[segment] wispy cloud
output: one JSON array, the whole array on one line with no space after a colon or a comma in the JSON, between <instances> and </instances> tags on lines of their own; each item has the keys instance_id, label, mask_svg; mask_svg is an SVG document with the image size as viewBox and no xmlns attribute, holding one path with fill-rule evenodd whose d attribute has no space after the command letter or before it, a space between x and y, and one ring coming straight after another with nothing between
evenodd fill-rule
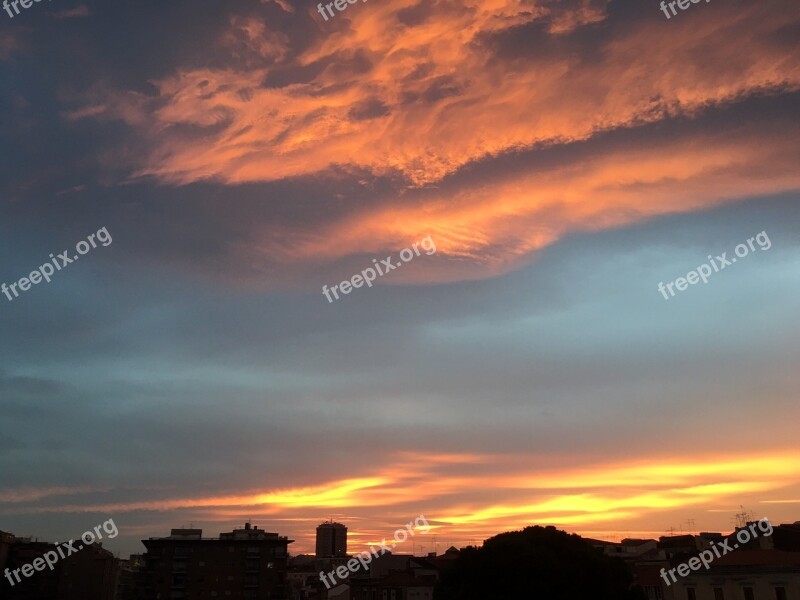
<instances>
[{"instance_id":1,"label":"wispy cloud","mask_svg":"<svg viewBox=\"0 0 800 600\"><path fill-rule=\"evenodd\" d=\"M287 0L261 0L262 3L268 3L273 1L284 11L291 14L295 12L294 8L291 5Z\"/></svg>"},{"instance_id":2,"label":"wispy cloud","mask_svg":"<svg viewBox=\"0 0 800 600\"><path fill-rule=\"evenodd\" d=\"M424 509L429 520L437 526L437 535L455 537L490 535L502 529L534 523L553 524L575 530L591 530L622 517L630 521L656 518L672 510L694 508L710 503L736 505L742 496L762 493L781 494L781 489L795 487L800 470L800 459L794 450L756 455L704 455L685 457L648 456L626 463L600 463L530 470L526 465L536 458L517 455L500 455L397 453L392 463L369 476L327 482L316 486L233 495L68 505L62 503L30 508L15 507L13 512L106 512L204 510L197 517L218 521L245 514L278 521L312 521L326 511L349 511L352 506L360 506L362 513L357 525L364 539L380 535L373 517ZM31 500L66 491L51 490L39 496L12 493L11 498ZM504 501L493 500L499 494Z\"/></svg>"},{"instance_id":3,"label":"wispy cloud","mask_svg":"<svg viewBox=\"0 0 800 600\"><path fill-rule=\"evenodd\" d=\"M740 104L746 98L785 94L800 89L800 56L778 34L791 22L800 22L800 11L719 5L694 15L684 28L667 27L656 19L635 17L597 29L592 24L610 19L605 2L529 3L418 4L406 0L389 5L371 4L339 25L300 41L255 17L233 17L216 40L218 52L229 58L228 67L184 67L153 82L153 95L98 86L89 100L67 114L69 119L122 119L143 149L144 163L129 165L135 177L151 177L164 184L179 185L208 180L229 185L321 176L384 177L399 184L365 208L331 217L324 223L272 223L239 245L235 263L263 262L273 282L304 278L303 266L350 259L361 253L390 252L423 235L432 235L440 248L435 259L410 269L392 282L474 279L507 272L568 233L626 225L664 213L700 210L749 195L767 195L797 188L800 183L790 163L797 152L796 125L760 116L761 121L737 127L719 122L704 130L671 136L652 130L647 140L585 147L616 132L630 132L662 122L697 121ZM532 167L514 172L494 167L510 154L524 157ZM479 183L457 179L472 169L484 173ZM751 40L747 49L727 42L731 35Z\"/></svg>"},{"instance_id":4,"label":"wispy cloud","mask_svg":"<svg viewBox=\"0 0 800 600\"><path fill-rule=\"evenodd\" d=\"M736 100L747 94L800 87L800 58L772 40L792 16L784 11L764 11L763 6L721 7L713 13L697 13L685 29L665 28L660 21L633 21L627 29L615 28L614 37L600 33L558 42L538 33L544 57L533 49L512 59L501 49L500 42L519 28L532 27L556 10L545 5L522 7L516 2L475 3L457 7L446 3L432 5L420 18L407 16L417 6L408 0L390 5L370 5L343 28L334 29L290 58L298 80L285 85L261 85L277 74L274 66L246 69L247 56L284 55L289 41L257 21L233 22L223 38L231 41L244 32L240 69L186 68L154 83L159 93L152 97L111 92L107 117L126 119L151 144L151 157L137 171L175 184L210 179L233 183L266 181L319 173L336 165L367 169L377 174L397 171L415 186L434 183L472 162L515 149L587 139L600 131L623 128ZM588 3L580 3L558 20L579 27L605 17ZM359 108L369 103L386 107L369 118L357 117ZM733 34L751 39L748 49L724 42ZM155 117L146 122L129 116L142 112Z\"/></svg>"},{"instance_id":5,"label":"wispy cloud","mask_svg":"<svg viewBox=\"0 0 800 600\"><path fill-rule=\"evenodd\" d=\"M79 5L79 6L72 8L60 10L50 13L55 19L64 19L88 17L92 15L91 9L86 5Z\"/></svg>"}]
</instances>

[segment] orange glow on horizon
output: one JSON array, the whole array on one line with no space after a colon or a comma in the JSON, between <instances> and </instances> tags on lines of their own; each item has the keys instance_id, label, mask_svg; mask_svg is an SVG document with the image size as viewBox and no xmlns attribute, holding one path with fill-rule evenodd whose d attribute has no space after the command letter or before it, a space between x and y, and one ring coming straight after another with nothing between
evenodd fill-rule
<instances>
[{"instance_id":1,"label":"orange glow on horizon","mask_svg":"<svg viewBox=\"0 0 800 600\"><path fill-rule=\"evenodd\" d=\"M392 463L372 475L331 481L325 484L238 495L158 500L90 506L56 506L36 511L61 512L105 511L115 513L137 510L173 511L201 509L202 520L221 522L256 516L272 521L305 524L301 529L313 531L314 523L326 518L332 508L359 531L352 540L381 538L422 513L439 536L470 539L535 524L548 524L575 529L596 530L597 526L621 521L641 523L644 527L672 511L705 510L711 514L720 505L738 506L741 497L769 492L773 496L787 488L790 498L796 498L800 456L790 449L754 456L727 455L723 456L654 457L625 463L567 466L558 469L530 471L530 461L521 456L397 452ZM794 500L778 498L762 502L791 504ZM349 507L359 507L359 517L347 514ZM491 500L502 489L502 504ZM374 522L389 522L377 531ZM470 474L454 472L468 467ZM388 515L399 515L396 521Z\"/></svg>"}]
</instances>

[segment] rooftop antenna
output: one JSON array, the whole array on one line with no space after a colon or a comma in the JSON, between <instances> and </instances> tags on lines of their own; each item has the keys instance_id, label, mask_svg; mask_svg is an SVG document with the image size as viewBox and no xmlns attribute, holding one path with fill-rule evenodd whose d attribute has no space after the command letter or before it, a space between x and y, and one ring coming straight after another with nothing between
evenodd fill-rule
<instances>
[{"instance_id":1,"label":"rooftop antenna","mask_svg":"<svg viewBox=\"0 0 800 600\"><path fill-rule=\"evenodd\" d=\"M753 520L752 513L748 512L742 505L740 505L741 511L740 513L736 513L734 517L734 521L737 528L743 528L747 526L748 521Z\"/></svg>"},{"instance_id":2,"label":"rooftop antenna","mask_svg":"<svg viewBox=\"0 0 800 600\"><path fill-rule=\"evenodd\" d=\"M689 533L693 535L695 535L696 527L695 519L691 518L687 520L687 525L689 529Z\"/></svg>"}]
</instances>

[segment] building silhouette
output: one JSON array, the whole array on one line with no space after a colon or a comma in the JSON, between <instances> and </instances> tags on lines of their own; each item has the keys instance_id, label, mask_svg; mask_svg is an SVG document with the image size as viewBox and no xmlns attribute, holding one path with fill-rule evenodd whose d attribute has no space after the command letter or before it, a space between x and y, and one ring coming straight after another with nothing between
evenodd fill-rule
<instances>
[{"instance_id":1,"label":"building silhouette","mask_svg":"<svg viewBox=\"0 0 800 600\"><path fill-rule=\"evenodd\" d=\"M319 525L316 530L316 558L335 558L347 556L347 527L340 523L329 521Z\"/></svg>"},{"instance_id":2,"label":"building silhouette","mask_svg":"<svg viewBox=\"0 0 800 600\"><path fill-rule=\"evenodd\" d=\"M61 558L56 552L59 545L18 536L0 531L0 572L28 569L33 572L31 576L17 575L21 581L16 581L14 575L9 575L14 584L4 577L0 582L0 599L5 600L104 600L115 599L118 579L118 560L98 542L84 547L79 551ZM49 552L59 557L52 569L45 567L35 570L29 565L43 564L42 556Z\"/></svg>"},{"instance_id":3,"label":"building silhouette","mask_svg":"<svg viewBox=\"0 0 800 600\"><path fill-rule=\"evenodd\" d=\"M328 587L319 576L355 559L347 556L347 526L328 521L317 527L317 555L288 556L288 545L294 541L246 523L243 528L219 534L217 538L203 538L201 529L173 529L168 537L143 539L147 553L131 555L127 560L116 558L98 543L58 560L53 569L39 570L14 585L0 578L0 600L209 600L213 598L247 600L432 600L435 593L449 593L487 578L491 585L517 580L535 564L516 560L518 549L508 545L499 572L480 572L477 579L471 575L477 571L455 569L465 549L449 548L442 556L433 552L424 557L387 552L373 559L367 566L348 567L351 574ZM703 532L697 535L672 535L654 539L625 538L618 542L582 538L586 546L626 564L639 598L656 600L800 600L800 522L775 525L772 534L755 536L747 542L737 540L738 529L728 534ZM0 531L0 571L21 569L58 547L53 544ZM687 563L714 544L725 542L734 550L714 557L708 569L698 568L668 584L664 572ZM513 596L490 594L485 598L531 598L523 592ZM448 573L458 573L456 581Z\"/></svg>"},{"instance_id":4,"label":"building silhouette","mask_svg":"<svg viewBox=\"0 0 800 600\"><path fill-rule=\"evenodd\" d=\"M218 538L202 538L202 529L172 529L169 537L141 540L146 548L139 598L148 600L158 598L164 599L237 598L241 600L286 600L289 596L286 582L288 547L294 540L265 531L246 523L244 528L220 534Z\"/></svg>"}]
</instances>

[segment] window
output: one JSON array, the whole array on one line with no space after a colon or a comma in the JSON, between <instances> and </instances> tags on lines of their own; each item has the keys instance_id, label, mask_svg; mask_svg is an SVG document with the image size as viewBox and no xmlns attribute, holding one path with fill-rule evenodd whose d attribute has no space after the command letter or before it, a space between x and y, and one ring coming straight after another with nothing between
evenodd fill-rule
<instances>
[{"instance_id":1,"label":"window","mask_svg":"<svg viewBox=\"0 0 800 600\"><path fill-rule=\"evenodd\" d=\"M687 600L697 600L696 595L695 589L690 587L691 588L687 588Z\"/></svg>"},{"instance_id":2,"label":"window","mask_svg":"<svg viewBox=\"0 0 800 600\"><path fill-rule=\"evenodd\" d=\"M755 600L754 592L752 587L745 587L743 588L744 600Z\"/></svg>"},{"instance_id":3,"label":"window","mask_svg":"<svg viewBox=\"0 0 800 600\"><path fill-rule=\"evenodd\" d=\"M248 559L245 564L245 568L247 573L258 572L260 569L260 561L257 559Z\"/></svg>"},{"instance_id":4,"label":"window","mask_svg":"<svg viewBox=\"0 0 800 600\"><path fill-rule=\"evenodd\" d=\"M644 593L648 599L663 600L663 597L660 586L643 586Z\"/></svg>"},{"instance_id":5,"label":"window","mask_svg":"<svg viewBox=\"0 0 800 600\"><path fill-rule=\"evenodd\" d=\"M775 588L776 600L787 600L787 596L786 591L784 587L777 587Z\"/></svg>"},{"instance_id":6,"label":"window","mask_svg":"<svg viewBox=\"0 0 800 600\"><path fill-rule=\"evenodd\" d=\"M714 600L725 600L723 588L714 588Z\"/></svg>"}]
</instances>

